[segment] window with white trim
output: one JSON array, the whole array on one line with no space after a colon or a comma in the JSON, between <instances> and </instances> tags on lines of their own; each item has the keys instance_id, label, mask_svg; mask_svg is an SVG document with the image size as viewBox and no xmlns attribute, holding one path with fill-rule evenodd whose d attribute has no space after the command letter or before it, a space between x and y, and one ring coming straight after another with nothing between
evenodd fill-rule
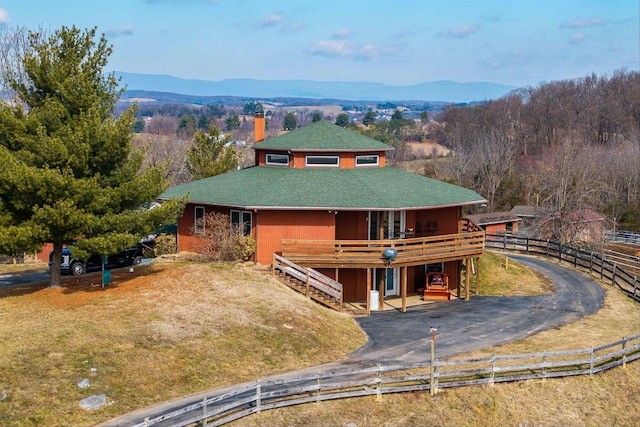
<instances>
[{"instance_id":1,"label":"window with white trim","mask_svg":"<svg viewBox=\"0 0 640 427\"><path fill-rule=\"evenodd\" d=\"M379 155L357 155L356 158L356 166L375 166L379 165Z\"/></svg>"},{"instance_id":2,"label":"window with white trim","mask_svg":"<svg viewBox=\"0 0 640 427\"><path fill-rule=\"evenodd\" d=\"M335 155L336 156L316 155L306 155L305 158L305 166L313 166L334 167L339 167L339 156Z\"/></svg>"},{"instance_id":3,"label":"window with white trim","mask_svg":"<svg viewBox=\"0 0 640 427\"><path fill-rule=\"evenodd\" d=\"M266 156L266 164L270 165L281 166L289 166L289 155L287 154L267 153Z\"/></svg>"},{"instance_id":4,"label":"window with white trim","mask_svg":"<svg viewBox=\"0 0 640 427\"><path fill-rule=\"evenodd\" d=\"M234 229L240 227L243 236L250 236L252 228L252 212L250 211L230 210L230 222Z\"/></svg>"},{"instance_id":5,"label":"window with white trim","mask_svg":"<svg viewBox=\"0 0 640 427\"><path fill-rule=\"evenodd\" d=\"M205 228L205 206L194 206L194 234L198 234L203 232Z\"/></svg>"}]
</instances>

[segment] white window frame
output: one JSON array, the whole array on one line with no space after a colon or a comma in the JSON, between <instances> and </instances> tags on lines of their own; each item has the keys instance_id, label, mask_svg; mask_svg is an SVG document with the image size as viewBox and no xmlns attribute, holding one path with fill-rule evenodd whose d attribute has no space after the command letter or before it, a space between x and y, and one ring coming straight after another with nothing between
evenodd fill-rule
<instances>
[{"instance_id":1,"label":"white window frame","mask_svg":"<svg viewBox=\"0 0 640 427\"><path fill-rule=\"evenodd\" d=\"M204 206L194 206L194 234L198 234L203 232L205 228L205 222L206 210Z\"/></svg>"},{"instance_id":2,"label":"white window frame","mask_svg":"<svg viewBox=\"0 0 640 427\"><path fill-rule=\"evenodd\" d=\"M252 211L236 210L230 210L230 223L232 227L236 227L242 224L243 226L241 231L242 231L243 236L251 236L252 228ZM237 216L237 221L234 221L234 214L238 215Z\"/></svg>"},{"instance_id":3,"label":"white window frame","mask_svg":"<svg viewBox=\"0 0 640 427\"><path fill-rule=\"evenodd\" d=\"M305 155L305 166L312 167L340 167L340 155ZM309 158L326 159L335 159L335 164L329 163L320 163L322 164L309 163Z\"/></svg>"},{"instance_id":4,"label":"white window frame","mask_svg":"<svg viewBox=\"0 0 640 427\"><path fill-rule=\"evenodd\" d=\"M377 166L379 166L380 163L378 154L371 154L367 155L357 155L356 158L356 167ZM375 158L375 162L373 163L364 163L360 164L359 161L366 158Z\"/></svg>"},{"instance_id":5,"label":"white window frame","mask_svg":"<svg viewBox=\"0 0 640 427\"><path fill-rule=\"evenodd\" d=\"M280 166L284 167L288 167L290 163L290 158L288 154L274 153L267 153L265 156L265 163L268 165ZM286 163L274 161L269 158L273 158L274 157L278 157L282 159L286 158Z\"/></svg>"}]
</instances>

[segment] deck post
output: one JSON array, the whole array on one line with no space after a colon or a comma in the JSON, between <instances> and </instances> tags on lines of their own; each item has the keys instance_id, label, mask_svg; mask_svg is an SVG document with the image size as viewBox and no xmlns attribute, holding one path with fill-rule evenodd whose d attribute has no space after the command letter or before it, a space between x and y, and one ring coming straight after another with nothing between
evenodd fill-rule
<instances>
[{"instance_id":1,"label":"deck post","mask_svg":"<svg viewBox=\"0 0 640 427\"><path fill-rule=\"evenodd\" d=\"M367 268L366 270L367 274L366 281L366 309L368 317L370 314L370 310L371 304L370 298L372 286L371 282L372 280L371 268Z\"/></svg>"},{"instance_id":2,"label":"deck post","mask_svg":"<svg viewBox=\"0 0 640 427\"><path fill-rule=\"evenodd\" d=\"M384 300L386 289L386 280L387 268L383 269L384 273L384 275L380 274L379 287L378 285L379 293L379 309L384 312Z\"/></svg>"},{"instance_id":3,"label":"deck post","mask_svg":"<svg viewBox=\"0 0 640 427\"><path fill-rule=\"evenodd\" d=\"M466 258L465 261L467 268L466 267L465 288L465 301L469 301L470 295L470 277L472 272L471 271L471 258Z\"/></svg>"},{"instance_id":4,"label":"deck post","mask_svg":"<svg viewBox=\"0 0 640 427\"><path fill-rule=\"evenodd\" d=\"M476 295L479 295L480 291L480 268L479 258L476 258L476 270L475 287Z\"/></svg>"},{"instance_id":5,"label":"deck post","mask_svg":"<svg viewBox=\"0 0 640 427\"><path fill-rule=\"evenodd\" d=\"M461 297L462 280L460 264L460 261L458 261L458 269L459 271L458 276L457 293L457 298L460 299Z\"/></svg>"},{"instance_id":6,"label":"deck post","mask_svg":"<svg viewBox=\"0 0 640 427\"><path fill-rule=\"evenodd\" d=\"M407 281L408 267L404 266L402 270L402 287L401 291L402 297L402 312L406 312L407 304Z\"/></svg>"}]
</instances>

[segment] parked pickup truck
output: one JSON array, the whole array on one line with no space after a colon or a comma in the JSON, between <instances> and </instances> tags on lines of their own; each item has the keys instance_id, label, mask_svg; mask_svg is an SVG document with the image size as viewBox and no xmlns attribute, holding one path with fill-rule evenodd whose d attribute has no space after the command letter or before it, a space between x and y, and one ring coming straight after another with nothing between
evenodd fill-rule
<instances>
[{"instance_id":1,"label":"parked pickup truck","mask_svg":"<svg viewBox=\"0 0 640 427\"><path fill-rule=\"evenodd\" d=\"M77 259L73 257L69 248L64 248L62 252L61 273L64 275L80 275L94 271L100 271L102 268L102 255L92 255L86 260ZM104 268L108 270L110 269L130 266L140 264L145 257L144 252L153 246L153 240L144 240L136 245L116 254L108 256ZM53 254L51 251L49 264L51 267L51 261Z\"/></svg>"}]
</instances>

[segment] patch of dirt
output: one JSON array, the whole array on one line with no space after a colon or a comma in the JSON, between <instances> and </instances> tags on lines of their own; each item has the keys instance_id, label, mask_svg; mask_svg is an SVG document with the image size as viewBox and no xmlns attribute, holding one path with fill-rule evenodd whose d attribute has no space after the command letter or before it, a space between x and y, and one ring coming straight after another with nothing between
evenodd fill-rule
<instances>
[{"instance_id":1,"label":"patch of dirt","mask_svg":"<svg viewBox=\"0 0 640 427\"><path fill-rule=\"evenodd\" d=\"M450 151L448 148L441 145L434 141L430 140L427 140L423 142L409 142L408 144L411 149L413 153L420 157L424 157L431 156L434 150L435 149L438 156L445 156L449 155Z\"/></svg>"}]
</instances>

